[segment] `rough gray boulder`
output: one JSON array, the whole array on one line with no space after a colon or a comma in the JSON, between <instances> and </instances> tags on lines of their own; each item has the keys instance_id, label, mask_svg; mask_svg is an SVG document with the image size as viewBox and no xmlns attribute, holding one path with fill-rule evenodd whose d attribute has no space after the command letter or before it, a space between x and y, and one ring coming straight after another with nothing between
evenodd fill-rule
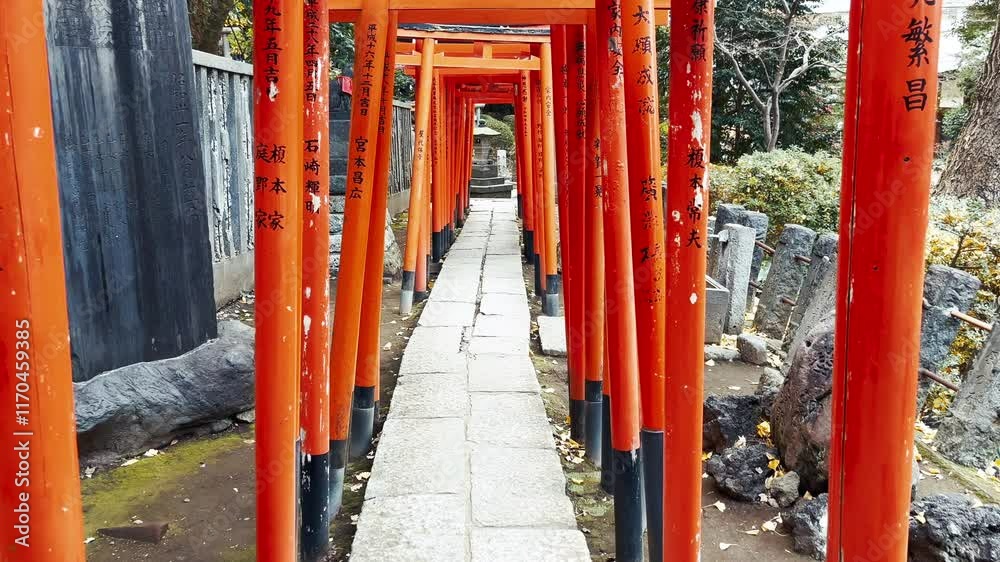
<instances>
[{"instance_id":1,"label":"rough gray boulder","mask_svg":"<svg viewBox=\"0 0 1000 562\"><path fill-rule=\"evenodd\" d=\"M935 373L941 368L948 357L954 340L963 323L949 314L955 310L966 312L974 301L981 283L975 276L957 269L941 265L932 265L926 271L924 283L924 300L927 305L923 309L921 325L920 366ZM933 382L925 377L919 377L918 383L917 407L921 407Z\"/></svg>"},{"instance_id":2,"label":"rough gray boulder","mask_svg":"<svg viewBox=\"0 0 1000 562\"><path fill-rule=\"evenodd\" d=\"M992 505L973 507L973 502L966 496L955 494L943 494L926 497L913 503L910 510L908 562L1000 562L1000 506Z\"/></svg>"},{"instance_id":3,"label":"rough gray boulder","mask_svg":"<svg viewBox=\"0 0 1000 562\"><path fill-rule=\"evenodd\" d=\"M771 412L772 435L781 453L783 463L785 467L798 473L805 488L814 493L826 491L828 476L828 456L831 431L831 401L834 334L834 319L831 315L817 325L807 336L792 358L784 385L775 398Z\"/></svg>"},{"instance_id":4,"label":"rough gray boulder","mask_svg":"<svg viewBox=\"0 0 1000 562\"><path fill-rule=\"evenodd\" d=\"M767 493L766 483L773 471L767 466L771 459L776 457L777 451L760 443L739 447L731 447L711 457L706 464L706 472L714 479L719 490L726 496L736 500L750 502L757 501L760 495Z\"/></svg>"},{"instance_id":5,"label":"rough gray boulder","mask_svg":"<svg viewBox=\"0 0 1000 562\"><path fill-rule=\"evenodd\" d=\"M796 502L800 496L799 492L800 478L796 472L792 471L780 476L776 476L772 478L765 484L769 495L773 498L780 508L787 508Z\"/></svg>"},{"instance_id":6,"label":"rough gray boulder","mask_svg":"<svg viewBox=\"0 0 1000 562\"><path fill-rule=\"evenodd\" d=\"M219 322L219 337L179 357L152 362L134 364L104 373L88 381L74 384L78 442L81 456L90 464L105 464L164 445L176 437L191 432L200 426L231 417L252 407L254 403L254 330L238 321Z\"/></svg>"},{"instance_id":7,"label":"rough gray boulder","mask_svg":"<svg viewBox=\"0 0 1000 562\"><path fill-rule=\"evenodd\" d=\"M994 329L983 348L979 353L972 369L961 386L953 402L948 415L943 421L935 438L935 444L940 452L959 463L982 468L992 462L1000 449L1000 329Z\"/></svg>"},{"instance_id":8,"label":"rough gray boulder","mask_svg":"<svg viewBox=\"0 0 1000 562\"><path fill-rule=\"evenodd\" d=\"M754 395L710 395L704 400L703 411L703 450L719 452L735 444L741 435L751 442L757 438L756 426L762 420L762 411L760 405L760 398Z\"/></svg>"},{"instance_id":9,"label":"rough gray boulder","mask_svg":"<svg viewBox=\"0 0 1000 562\"><path fill-rule=\"evenodd\" d=\"M737 339L737 345L742 361L755 365L768 365L768 358L767 343L762 337L751 334L745 333L739 335Z\"/></svg>"},{"instance_id":10,"label":"rough gray boulder","mask_svg":"<svg viewBox=\"0 0 1000 562\"><path fill-rule=\"evenodd\" d=\"M785 378L777 369L766 367L763 371L760 377L755 394L760 400L763 416L770 419L774 400L784 384Z\"/></svg>"},{"instance_id":11,"label":"rough gray boulder","mask_svg":"<svg viewBox=\"0 0 1000 562\"><path fill-rule=\"evenodd\" d=\"M781 514L784 529L793 536L793 550L798 553L807 555L816 560L824 560L826 556L828 520L828 494L821 494L811 500L804 500L799 502L790 510Z\"/></svg>"}]
</instances>

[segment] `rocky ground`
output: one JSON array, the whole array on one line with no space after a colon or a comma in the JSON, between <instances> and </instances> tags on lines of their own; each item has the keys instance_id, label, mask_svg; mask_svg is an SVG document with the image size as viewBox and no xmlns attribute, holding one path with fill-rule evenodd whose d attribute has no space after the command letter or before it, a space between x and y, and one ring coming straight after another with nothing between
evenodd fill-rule
<instances>
[{"instance_id":1,"label":"rocky ground","mask_svg":"<svg viewBox=\"0 0 1000 562\"><path fill-rule=\"evenodd\" d=\"M130 460L115 468L96 470L86 467L82 478L87 557L90 562L152 560L158 562L230 562L255 560L254 429L252 415L241 415L242 420L228 420L196 431L164 448ZM384 346L381 355L381 420L387 413L403 349L419 315L419 306L406 318L398 314L399 282L384 285L381 337ZM349 464L343 508L332 524L330 562L347 560L363 498L367 474L374 456L372 452L368 457ZM147 524L153 522L166 522L170 526L162 542L154 544L102 537L97 530L103 527ZM252 293L220 310L217 317L253 324L253 297ZM405 240L405 221L398 221L395 233L400 244ZM331 298L336 298L335 282L331 289Z\"/></svg>"},{"instance_id":2,"label":"rocky ground","mask_svg":"<svg viewBox=\"0 0 1000 562\"><path fill-rule=\"evenodd\" d=\"M731 489L724 491L708 473L708 466L717 453L706 454L706 472L703 479L702 558L705 562L740 561L765 558L774 562L811 560L810 555L795 551L798 539L800 551L821 548L814 536L816 518L808 517L821 510L822 500L798 499L799 512L758 501L741 501L734 499ZM586 534L593 562L615 561L613 500L600 487L600 471L584 458L582 448L569 437L566 358L543 356L536 327L533 323L531 353L543 390L543 397L563 461L568 493L573 502L579 528ZM740 361L735 338L727 336L721 346L709 350L705 371L705 395L744 397L751 403L765 369L765 365L755 365ZM954 467L940 459L921 457L917 499L939 494L961 494L977 504L991 499L972 499L982 490L970 487L967 473L961 477ZM529 296L533 318L542 313L538 301ZM530 289L533 285L531 268L525 268L525 281ZM764 469L772 461L761 451ZM748 431L756 431L757 420L750 420ZM769 488L771 498L780 497L780 492ZM716 458L715 465L725 465L721 458ZM946 536L946 531L939 531L937 537ZM795 495L782 503L797 500ZM761 477L759 484L763 486L766 478ZM944 509L956 509L949 503Z\"/></svg>"}]
</instances>

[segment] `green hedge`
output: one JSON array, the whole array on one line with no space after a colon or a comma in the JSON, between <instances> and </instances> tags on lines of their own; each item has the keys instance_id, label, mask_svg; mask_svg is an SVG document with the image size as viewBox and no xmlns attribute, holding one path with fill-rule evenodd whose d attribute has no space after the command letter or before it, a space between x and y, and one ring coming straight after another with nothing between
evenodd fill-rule
<instances>
[{"instance_id":1,"label":"green hedge","mask_svg":"<svg viewBox=\"0 0 1000 562\"><path fill-rule=\"evenodd\" d=\"M840 165L840 159L823 152L812 154L796 150L776 150L771 152L760 152L742 156L734 166L714 165L711 170L712 205L719 202L740 204L751 210L763 212L769 216L770 224L768 239L772 241L776 239L784 225L791 223L803 225L819 232L838 230Z\"/></svg>"}]
</instances>

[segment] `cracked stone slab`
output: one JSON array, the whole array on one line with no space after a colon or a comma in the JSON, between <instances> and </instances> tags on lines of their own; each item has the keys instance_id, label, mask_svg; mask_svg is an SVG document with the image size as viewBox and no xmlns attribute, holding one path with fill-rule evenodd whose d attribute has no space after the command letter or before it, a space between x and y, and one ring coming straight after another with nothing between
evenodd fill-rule
<instances>
[{"instance_id":1,"label":"cracked stone slab","mask_svg":"<svg viewBox=\"0 0 1000 562\"><path fill-rule=\"evenodd\" d=\"M539 329L539 337L541 344L543 354L549 356L565 357L567 354L567 343L565 327L565 317L560 316L552 317L539 315L537 318Z\"/></svg>"},{"instance_id":2,"label":"cracked stone slab","mask_svg":"<svg viewBox=\"0 0 1000 562\"><path fill-rule=\"evenodd\" d=\"M463 274L458 276L449 274L440 275L433 287L430 294L429 301L434 302L451 302L474 303L478 300L479 292L479 279L478 275L474 275Z\"/></svg>"},{"instance_id":3,"label":"cracked stone slab","mask_svg":"<svg viewBox=\"0 0 1000 562\"><path fill-rule=\"evenodd\" d=\"M516 295L522 295L526 297L526 290L523 279L512 277L501 278L487 277L483 279L482 290L484 294L490 293L494 293Z\"/></svg>"},{"instance_id":4,"label":"cracked stone slab","mask_svg":"<svg viewBox=\"0 0 1000 562\"><path fill-rule=\"evenodd\" d=\"M422 419L397 419L386 420L366 492L365 499L418 494L465 494L467 479L465 436L465 424L462 419L452 418Z\"/></svg>"},{"instance_id":5,"label":"cracked stone slab","mask_svg":"<svg viewBox=\"0 0 1000 562\"><path fill-rule=\"evenodd\" d=\"M470 234L466 235L463 233L452 246L446 256L446 260L453 254L460 254L479 255L480 257L485 253L488 237L484 236L474 236Z\"/></svg>"},{"instance_id":6,"label":"cracked stone slab","mask_svg":"<svg viewBox=\"0 0 1000 562\"><path fill-rule=\"evenodd\" d=\"M474 322L475 311L476 307L474 303L434 301L428 301L418 321L418 326L472 326Z\"/></svg>"},{"instance_id":7,"label":"cracked stone slab","mask_svg":"<svg viewBox=\"0 0 1000 562\"><path fill-rule=\"evenodd\" d=\"M422 351L442 353L457 353L460 349L464 329L458 326L450 327L424 327L418 326L413 331L408 341L405 353Z\"/></svg>"},{"instance_id":8,"label":"cracked stone slab","mask_svg":"<svg viewBox=\"0 0 1000 562\"><path fill-rule=\"evenodd\" d=\"M388 419L425 418L465 418L469 410L468 386L467 377L461 374L412 374L400 378L392 397Z\"/></svg>"},{"instance_id":9,"label":"cracked stone slab","mask_svg":"<svg viewBox=\"0 0 1000 562\"><path fill-rule=\"evenodd\" d=\"M565 493L565 480L559 459L554 450L546 449L518 449L482 446L476 446L471 451L472 516L475 525L493 527L542 527L576 529L576 522L572 505Z\"/></svg>"},{"instance_id":10,"label":"cracked stone slab","mask_svg":"<svg viewBox=\"0 0 1000 562\"><path fill-rule=\"evenodd\" d=\"M523 336L482 337L473 335L468 350L471 355L492 354L527 355L529 350L529 337L526 332Z\"/></svg>"},{"instance_id":11,"label":"cracked stone slab","mask_svg":"<svg viewBox=\"0 0 1000 562\"><path fill-rule=\"evenodd\" d=\"M521 247L516 239L495 240L491 237L486 251L487 255L521 255Z\"/></svg>"},{"instance_id":12,"label":"cracked stone slab","mask_svg":"<svg viewBox=\"0 0 1000 562\"><path fill-rule=\"evenodd\" d=\"M472 336L503 337L525 337L529 334L530 326L530 316L527 314L515 314L489 315L479 314L476 319Z\"/></svg>"},{"instance_id":13,"label":"cracked stone slab","mask_svg":"<svg viewBox=\"0 0 1000 562\"><path fill-rule=\"evenodd\" d=\"M554 449L554 444L549 423L541 399L538 395L529 393L472 393L471 398L471 414L468 431L468 439L474 443L509 447Z\"/></svg>"},{"instance_id":14,"label":"cracked stone slab","mask_svg":"<svg viewBox=\"0 0 1000 562\"><path fill-rule=\"evenodd\" d=\"M492 263L488 261L483 270L483 275L484 279L491 279L500 278L520 280L523 284L523 274L520 263L515 265Z\"/></svg>"},{"instance_id":15,"label":"cracked stone slab","mask_svg":"<svg viewBox=\"0 0 1000 562\"><path fill-rule=\"evenodd\" d=\"M540 392L540 387L534 366L529 358L525 355L481 355L469 360L468 387L470 392Z\"/></svg>"},{"instance_id":16,"label":"cracked stone slab","mask_svg":"<svg viewBox=\"0 0 1000 562\"><path fill-rule=\"evenodd\" d=\"M467 367L468 359L467 354L459 352L453 353L443 353L432 348L414 350L406 349L402 359L399 372L400 377L407 375L420 374L448 373L463 374L467 373Z\"/></svg>"},{"instance_id":17,"label":"cracked stone slab","mask_svg":"<svg viewBox=\"0 0 1000 562\"><path fill-rule=\"evenodd\" d=\"M529 313L527 299L526 295L521 295L494 293L485 293L480 304L480 313L487 315L509 315L518 313L527 316Z\"/></svg>"},{"instance_id":18,"label":"cracked stone slab","mask_svg":"<svg viewBox=\"0 0 1000 562\"><path fill-rule=\"evenodd\" d=\"M436 562L442 560L466 560L466 545L469 531L466 527L467 502L464 495L450 495L414 495L372 499L365 501L358 523L351 553L351 561L374 562Z\"/></svg>"},{"instance_id":19,"label":"cracked stone slab","mask_svg":"<svg viewBox=\"0 0 1000 562\"><path fill-rule=\"evenodd\" d=\"M471 532L472 562L589 562L591 558L584 535L579 530L556 529L484 528L474 528Z\"/></svg>"}]
</instances>

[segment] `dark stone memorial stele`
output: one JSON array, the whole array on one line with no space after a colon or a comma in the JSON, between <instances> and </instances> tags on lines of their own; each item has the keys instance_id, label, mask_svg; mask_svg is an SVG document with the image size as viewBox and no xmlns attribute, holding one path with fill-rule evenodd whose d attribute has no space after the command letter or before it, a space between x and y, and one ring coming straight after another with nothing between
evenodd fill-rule
<instances>
[{"instance_id":1,"label":"dark stone memorial stele","mask_svg":"<svg viewBox=\"0 0 1000 562\"><path fill-rule=\"evenodd\" d=\"M217 335L203 167L192 94L193 68L187 7L185 0L46 0L46 16L63 231L74 381L87 380L104 371L128 364L174 357Z\"/></svg>"}]
</instances>

